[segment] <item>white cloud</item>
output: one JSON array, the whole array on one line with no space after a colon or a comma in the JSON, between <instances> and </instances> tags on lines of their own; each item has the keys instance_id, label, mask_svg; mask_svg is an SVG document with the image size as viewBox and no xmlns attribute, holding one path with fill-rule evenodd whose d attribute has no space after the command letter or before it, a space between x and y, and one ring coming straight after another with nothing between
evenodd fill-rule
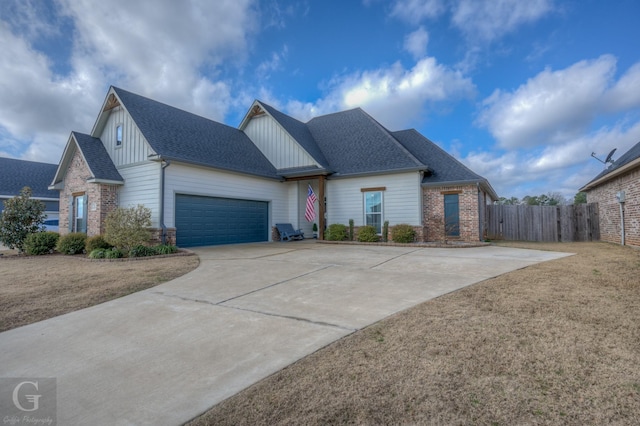
<instances>
[{"instance_id":1,"label":"white cloud","mask_svg":"<svg viewBox=\"0 0 640 426\"><path fill-rule=\"evenodd\" d=\"M422 27L413 32L407 35L404 40L404 49L408 52L417 60L425 56L427 51L427 47L429 39L429 35L427 31Z\"/></svg>"},{"instance_id":2,"label":"white cloud","mask_svg":"<svg viewBox=\"0 0 640 426\"><path fill-rule=\"evenodd\" d=\"M329 92L321 99L313 103L288 102L287 111L301 120L306 120L314 116L351 108L361 107L383 124L391 129L404 127L422 118L426 106L436 103L450 102L461 98L472 97L475 93L475 87L471 80L463 75L440 64L431 56L417 62L413 68L406 69L398 62L389 67L355 73L335 78L329 85Z\"/></svg>"},{"instance_id":3,"label":"white cloud","mask_svg":"<svg viewBox=\"0 0 640 426\"><path fill-rule=\"evenodd\" d=\"M512 92L496 91L482 103L484 108L480 115L478 123L488 128L502 147L516 147L541 145L551 143L563 143L585 132L599 113L606 112L618 112L630 105L637 105L640 100L640 87L633 87L633 83L638 77L639 66L635 66L611 89L616 67L616 59L608 54L591 61L581 61L565 69L554 71L546 69ZM626 90L625 95L619 95L620 90Z\"/></svg>"},{"instance_id":4,"label":"white cloud","mask_svg":"<svg viewBox=\"0 0 640 426\"><path fill-rule=\"evenodd\" d=\"M520 25L538 20L553 9L553 0L492 0L488 1L468 0L459 0L454 4L453 9L452 23L472 40L491 41L513 31Z\"/></svg>"},{"instance_id":5,"label":"white cloud","mask_svg":"<svg viewBox=\"0 0 640 426\"><path fill-rule=\"evenodd\" d=\"M443 14L446 10L445 2L442 0L397 0L392 7L391 15L411 23L415 24L427 18L436 18Z\"/></svg>"},{"instance_id":6,"label":"white cloud","mask_svg":"<svg viewBox=\"0 0 640 426\"><path fill-rule=\"evenodd\" d=\"M515 30L521 25L536 21L554 10L554 0L453 0L446 2L439 0L397 0L392 7L391 15L414 25L418 24L424 20L438 18L449 10L451 14L451 24L463 33L472 44L480 42L489 42L499 38Z\"/></svg>"}]
</instances>

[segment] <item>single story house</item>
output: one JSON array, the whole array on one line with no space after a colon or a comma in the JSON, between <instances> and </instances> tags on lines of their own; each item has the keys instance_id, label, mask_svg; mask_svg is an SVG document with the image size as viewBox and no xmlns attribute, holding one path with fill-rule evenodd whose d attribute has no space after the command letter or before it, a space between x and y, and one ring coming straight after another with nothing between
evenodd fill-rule
<instances>
[{"instance_id":1,"label":"single story house","mask_svg":"<svg viewBox=\"0 0 640 426\"><path fill-rule=\"evenodd\" d=\"M4 209L4 201L19 195L22 189L27 186L31 188L32 192L32 198L42 201L45 205L45 212L47 216L46 224L48 229L57 231L59 206L59 191L47 189L58 168L58 164L53 164L29 161L0 157L0 215Z\"/></svg>"},{"instance_id":2,"label":"single story house","mask_svg":"<svg viewBox=\"0 0 640 426\"><path fill-rule=\"evenodd\" d=\"M598 203L599 209L599 221L601 240L626 245L640 246L640 141L616 160L580 190L587 193L587 202L592 203Z\"/></svg>"},{"instance_id":3,"label":"single story house","mask_svg":"<svg viewBox=\"0 0 640 426\"><path fill-rule=\"evenodd\" d=\"M356 227L372 224L381 234L383 223L413 225L420 241L442 240L445 233L463 241L477 241L483 239L485 207L498 197L487 180L473 172L415 130L389 131L360 108L316 117L305 123L295 119L258 100L253 103L237 129L115 87L111 86L90 134L71 133L50 187L60 191L60 232L79 231L96 236L104 231L103 219L115 207L143 204L151 210L156 239L174 242L183 247L273 240L278 238L275 223L291 223L311 237L313 223L305 220L308 187L312 188L317 199L314 206L320 239L327 224L346 224L353 218Z\"/></svg>"}]
</instances>

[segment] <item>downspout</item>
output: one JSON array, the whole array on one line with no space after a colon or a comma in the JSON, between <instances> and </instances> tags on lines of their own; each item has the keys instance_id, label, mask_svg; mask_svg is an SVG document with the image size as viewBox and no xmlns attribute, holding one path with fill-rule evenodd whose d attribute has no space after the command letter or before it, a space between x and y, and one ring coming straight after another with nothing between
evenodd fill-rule
<instances>
[{"instance_id":1,"label":"downspout","mask_svg":"<svg viewBox=\"0 0 640 426\"><path fill-rule=\"evenodd\" d=\"M620 209L621 231L621 245L625 246L625 232L624 213L624 209L625 195L624 191L621 191L616 194L619 203Z\"/></svg>"},{"instance_id":2,"label":"downspout","mask_svg":"<svg viewBox=\"0 0 640 426\"><path fill-rule=\"evenodd\" d=\"M163 245L166 244L167 233L167 229L164 220L165 202L164 204L165 196L165 169L172 163L168 160L162 160L161 167L161 183L160 206L160 225L162 229L161 241Z\"/></svg>"},{"instance_id":3,"label":"downspout","mask_svg":"<svg viewBox=\"0 0 640 426\"><path fill-rule=\"evenodd\" d=\"M477 185L478 209L478 215L479 229L478 227L479 235L479 241L484 241L484 231L483 222L485 218L486 212L486 206L482 202L482 194L479 181L475 184Z\"/></svg>"}]
</instances>

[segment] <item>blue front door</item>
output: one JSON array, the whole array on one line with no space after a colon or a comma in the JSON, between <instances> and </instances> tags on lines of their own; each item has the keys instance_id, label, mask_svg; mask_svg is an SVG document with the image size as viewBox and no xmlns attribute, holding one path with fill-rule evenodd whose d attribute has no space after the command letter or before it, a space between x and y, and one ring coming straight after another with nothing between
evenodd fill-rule
<instances>
[{"instance_id":1,"label":"blue front door","mask_svg":"<svg viewBox=\"0 0 640 426\"><path fill-rule=\"evenodd\" d=\"M445 232L446 236L451 237L456 237L460 236L459 213L459 194L445 194L444 197L445 223Z\"/></svg>"}]
</instances>

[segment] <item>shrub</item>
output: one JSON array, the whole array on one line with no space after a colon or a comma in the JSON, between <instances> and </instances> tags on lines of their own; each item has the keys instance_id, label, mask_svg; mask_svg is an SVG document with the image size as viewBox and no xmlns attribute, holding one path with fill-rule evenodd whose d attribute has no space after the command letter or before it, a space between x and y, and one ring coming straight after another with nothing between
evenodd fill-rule
<instances>
[{"instance_id":1,"label":"shrub","mask_svg":"<svg viewBox=\"0 0 640 426\"><path fill-rule=\"evenodd\" d=\"M82 254L85 250L85 244L87 239L86 234L82 233L69 233L59 238L56 246L56 250L61 253L69 255Z\"/></svg>"},{"instance_id":2,"label":"shrub","mask_svg":"<svg viewBox=\"0 0 640 426\"><path fill-rule=\"evenodd\" d=\"M55 232L46 231L44 232L38 232L29 234L24 242L24 248L26 253L30 255L42 255L52 253L55 248L59 238L59 234Z\"/></svg>"},{"instance_id":3,"label":"shrub","mask_svg":"<svg viewBox=\"0 0 640 426\"><path fill-rule=\"evenodd\" d=\"M379 242L379 237L377 234L375 226L367 225L359 228L358 233L358 242Z\"/></svg>"},{"instance_id":4,"label":"shrub","mask_svg":"<svg viewBox=\"0 0 640 426\"><path fill-rule=\"evenodd\" d=\"M45 204L38 200L31 199L32 190L28 187L24 187L18 196L4 201L4 209L0 216L0 243L2 243L11 249L17 248L21 253L24 248L24 243L28 235L43 230L43 224L46 217L45 210Z\"/></svg>"},{"instance_id":5,"label":"shrub","mask_svg":"<svg viewBox=\"0 0 640 426\"><path fill-rule=\"evenodd\" d=\"M330 224L327 231L326 239L330 241L343 241L348 239L347 230L346 226L342 224Z\"/></svg>"},{"instance_id":6,"label":"shrub","mask_svg":"<svg viewBox=\"0 0 640 426\"><path fill-rule=\"evenodd\" d=\"M108 259L115 259L124 257L124 253L120 250L114 247L113 248L107 249L104 252L104 257Z\"/></svg>"},{"instance_id":7,"label":"shrub","mask_svg":"<svg viewBox=\"0 0 640 426\"><path fill-rule=\"evenodd\" d=\"M129 250L129 257L142 257L153 256L157 254L159 254L158 253L154 247L150 247L142 245L136 245Z\"/></svg>"},{"instance_id":8,"label":"shrub","mask_svg":"<svg viewBox=\"0 0 640 426\"><path fill-rule=\"evenodd\" d=\"M178 248L177 247L173 245L166 244L164 245L158 245L153 247L156 252L156 254L172 254L177 252Z\"/></svg>"},{"instance_id":9,"label":"shrub","mask_svg":"<svg viewBox=\"0 0 640 426\"><path fill-rule=\"evenodd\" d=\"M89 258L94 259L101 259L105 258L105 255L106 249L102 248L96 248L89 253Z\"/></svg>"},{"instance_id":10,"label":"shrub","mask_svg":"<svg viewBox=\"0 0 640 426\"><path fill-rule=\"evenodd\" d=\"M141 245L149 241L151 235L147 227L151 226L151 210L139 204L138 206L129 208L118 208L108 214L105 220L105 232L104 237L105 241L123 251L128 252L135 246Z\"/></svg>"},{"instance_id":11,"label":"shrub","mask_svg":"<svg viewBox=\"0 0 640 426\"><path fill-rule=\"evenodd\" d=\"M103 236L98 235L98 236L89 237L86 241L85 248L88 253L92 253L96 249L108 249L114 246L105 241Z\"/></svg>"},{"instance_id":12,"label":"shrub","mask_svg":"<svg viewBox=\"0 0 640 426\"><path fill-rule=\"evenodd\" d=\"M415 241L416 233L412 226L407 224L398 224L392 228L391 233L393 242L402 243L411 243Z\"/></svg>"},{"instance_id":13,"label":"shrub","mask_svg":"<svg viewBox=\"0 0 640 426\"><path fill-rule=\"evenodd\" d=\"M352 241L354 240L354 221L353 219L349 219L349 240Z\"/></svg>"},{"instance_id":14,"label":"shrub","mask_svg":"<svg viewBox=\"0 0 640 426\"><path fill-rule=\"evenodd\" d=\"M389 221L385 221L383 225L382 241L384 242L388 242L388 235L389 225Z\"/></svg>"}]
</instances>

